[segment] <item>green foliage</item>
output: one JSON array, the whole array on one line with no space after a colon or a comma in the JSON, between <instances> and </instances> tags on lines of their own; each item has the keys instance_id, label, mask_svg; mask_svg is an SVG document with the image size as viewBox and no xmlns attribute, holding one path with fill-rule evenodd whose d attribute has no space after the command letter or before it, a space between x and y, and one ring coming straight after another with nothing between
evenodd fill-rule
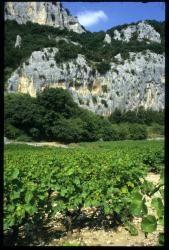
<instances>
[{"instance_id":1,"label":"green foliage","mask_svg":"<svg viewBox=\"0 0 169 250\"><path fill-rule=\"evenodd\" d=\"M36 128L31 128L29 132L29 133L32 138L32 139L37 140L40 138L40 130Z\"/></svg>"},{"instance_id":2,"label":"green foliage","mask_svg":"<svg viewBox=\"0 0 169 250\"><path fill-rule=\"evenodd\" d=\"M156 230L157 226L157 221L155 217L156 216L151 215L147 215L149 216L144 217L141 224L141 229L146 233L151 233Z\"/></svg>"},{"instance_id":3,"label":"green foliage","mask_svg":"<svg viewBox=\"0 0 169 250\"><path fill-rule=\"evenodd\" d=\"M103 92L107 92L105 93L109 92L107 90L107 85L102 85L102 88Z\"/></svg>"},{"instance_id":4,"label":"green foliage","mask_svg":"<svg viewBox=\"0 0 169 250\"><path fill-rule=\"evenodd\" d=\"M129 125L127 124L113 124L112 127L114 130L114 140L123 140L130 139L129 132Z\"/></svg>"},{"instance_id":5,"label":"green foliage","mask_svg":"<svg viewBox=\"0 0 169 250\"><path fill-rule=\"evenodd\" d=\"M129 122L130 123L137 123L149 125L155 123L159 124L160 125L164 125L164 111L155 111L151 109L149 109L145 110L143 107L139 107L139 108L134 110L124 111L123 112L117 109L110 115L109 120L113 123Z\"/></svg>"},{"instance_id":6,"label":"green foliage","mask_svg":"<svg viewBox=\"0 0 169 250\"><path fill-rule=\"evenodd\" d=\"M16 138L15 136L16 140L16 141L23 142L31 142L32 140L32 138L35 139L36 139L36 138L32 136L33 137L28 136L27 134L23 134L22 131Z\"/></svg>"},{"instance_id":7,"label":"green foliage","mask_svg":"<svg viewBox=\"0 0 169 250\"><path fill-rule=\"evenodd\" d=\"M138 234L138 231L134 225L131 224L133 223L128 222L126 224L125 222L125 227L130 233L130 235L135 236L139 235Z\"/></svg>"},{"instance_id":8,"label":"green foliage","mask_svg":"<svg viewBox=\"0 0 169 250\"><path fill-rule=\"evenodd\" d=\"M142 227L144 232L152 232L155 228L156 220L146 213L143 196L140 192L141 185L140 178L144 178L147 172L147 165L143 164L142 153L147 152L151 155L151 151L157 152L159 149L164 152L164 143L158 141L130 142L102 142L92 143L76 148L69 148L65 149L44 147L40 149L31 146L21 145L5 145L4 158L4 231L6 233L15 228L19 228L27 223L39 228L42 225L46 225L47 219L51 218L58 212L62 214L66 220L70 216L75 212L79 215L83 207L95 207L99 213L101 211L104 220L108 214L113 221L117 221L125 224L133 235L137 234L136 230L130 223L133 208L135 214L143 216ZM153 204L160 212L161 205L160 200L153 200ZM130 204L137 201L136 207ZM140 212L140 203L141 207L142 214Z\"/></svg>"},{"instance_id":9,"label":"green foliage","mask_svg":"<svg viewBox=\"0 0 169 250\"><path fill-rule=\"evenodd\" d=\"M137 40L138 36L138 32L136 30L132 35L131 40Z\"/></svg>"},{"instance_id":10,"label":"green foliage","mask_svg":"<svg viewBox=\"0 0 169 250\"><path fill-rule=\"evenodd\" d=\"M105 99L101 99L101 103L106 107L108 107L107 101Z\"/></svg>"},{"instance_id":11,"label":"green foliage","mask_svg":"<svg viewBox=\"0 0 169 250\"><path fill-rule=\"evenodd\" d=\"M40 110L37 109L36 99L34 98L33 98L27 94L6 94L4 97L4 111L5 109L4 116L5 122L8 123L12 124L12 125L22 129L26 132L28 128L34 124L38 122L39 117L38 117Z\"/></svg>"},{"instance_id":12,"label":"green foliage","mask_svg":"<svg viewBox=\"0 0 169 250\"><path fill-rule=\"evenodd\" d=\"M85 133L83 126L83 121L79 118L72 119L68 119L62 118L62 120L61 118L53 128L52 126L52 129L53 139L56 140L63 142L69 143L72 142L76 142L84 140L83 134Z\"/></svg>"},{"instance_id":13,"label":"green foliage","mask_svg":"<svg viewBox=\"0 0 169 250\"><path fill-rule=\"evenodd\" d=\"M101 62L101 63L96 64L96 67L99 73L103 75L110 69L110 64L105 62Z\"/></svg>"},{"instance_id":14,"label":"green foliage","mask_svg":"<svg viewBox=\"0 0 169 250\"><path fill-rule=\"evenodd\" d=\"M5 137L12 139L21 139L25 141L30 139L38 141L43 139L51 141L55 140L66 143L84 141L93 141L101 139L110 140L114 138L111 124L106 118L104 119L93 113L78 107L67 90L59 89L47 88L42 92L38 93L37 98L33 98L25 94L6 94L5 97Z\"/></svg>"},{"instance_id":15,"label":"green foliage","mask_svg":"<svg viewBox=\"0 0 169 250\"><path fill-rule=\"evenodd\" d=\"M97 97L96 96L92 96L92 100L95 105L97 102Z\"/></svg>"},{"instance_id":16,"label":"green foliage","mask_svg":"<svg viewBox=\"0 0 169 250\"><path fill-rule=\"evenodd\" d=\"M28 140L39 140L43 139L51 141L54 140L68 143L71 142L105 140L122 140L129 139L133 140L142 139L146 139L148 135L152 135L152 131L157 132L157 135L164 134L164 128L162 125L154 124L150 127L146 128L145 124L150 123L150 119L157 121L157 117L161 124L163 115L164 117L164 112L147 110L141 108L136 111L131 111L123 112L119 110L115 110L113 114L109 118L109 122L107 118L103 118L93 113L78 107L67 90L61 89L46 88L43 92L38 93L37 98L33 98L26 94L5 94L5 110L4 114L5 124L5 134L7 138L14 139L23 135L28 137ZM103 105L107 106L106 100L102 100ZM149 116L147 114L155 114L153 119L153 115ZM93 99L95 101L94 96Z\"/></svg>"},{"instance_id":17,"label":"green foliage","mask_svg":"<svg viewBox=\"0 0 169 250\"><path fill-rule=\"evenodd\" d=\"M164 233L160 233L159 236L159 242L160 246L163 246L164 244Z\"/></svg>"},{"instance_id":18,"label":"green foliage","mask_svg":"<svg viewBox=\"0 0 169 250\"><path fill-rule=\"evenodd\" d=\"M69 44L67 43L63 40L61 44L59 40L58 46L59 44L59 53L58 51L55 55L55 59L56 63L60 63L65 62L69 60L76 59L79 51L80 50L76 47L78 46L75 46L70 43Z\"/></svg>"},{"instance_id":19,"label":"green foliage","mask_svg":"<svg viewBox=\"0 0 169 250\"><path fill-rule=\"evenodd\" d=\"M130 139L135 140L139 140L148 138L147 137L147 133L146 126L138 124L133 124L129 126L129 135Z\"/></svg>"},{"instance_id":20,"label":"green foliage","mask_svg":"<svg viewBox=\"0 0 169 250\"><path fill-rule=\"evenodd\" d=\"M13 69L10 67L6 67L4 70L4 90L6 91L8 86L7 81L10 77L13 72Z\"/></svg>"},{"instance_id":21,"label":"green foliage","mask_svg":"<svg viewBox=\"0 0 169 250\"><path fill-rule=\"evenodd\" d=\"M123 118L122 111L118 109L117 109L110 115L109 120L113 123L118 123L123 122Z\"/></svg>"},{"instance_id":22,"label":"green foliage","mask_svg":"<svg viewBox=\"0 0 169 250\"><path fill-rule=\"evenodd\" d=\"M55 88L45 88L43 92L38 93L37 98L37 103L42 106L47 110L49 111L53 111L57 113L61 113L64 117L71 117L75 111L77 107L77 104L73 101L72 97L69 92L61 88L53 89Z\"/></svg>"},{"instance_id":23,"label":"green foliage","mask_svg":"<svg viewBox=\"0 0 169 250\"><path fill-rule=\"evenodd\" d=\"M7 138L12 139L14 139L18 137L22 132L23 131L15 127L9 123L7 123L6 125L5 123L4 129L5 131L4 132Z\"/></svg>"},{"instance_id":24,"label":"green foliage","mask_svg":"<svg viewBox=\"0 0 169 250\"><path fill-rule=\"evenodd\" d=\"M138 198L134 197L133 196L133 201L132 201L130 206L131 210L131 212L134 216L138 216L142 218L141 224L141 228L147 238L148 233L150 233L154 232L157 228L157 222L159 222L163 227L164 225L164 205L162 200L164 197L162 198L162 196L157 198L158 197L153 197L155 193L160 191L161 194L164 190L164 184L161 178L162 178L162 174L160 176L160 183L158 183L156 187L150 182L149 182L145 179L144 178L142 184L140 187L140 193ZM156 210L156 214L154 215L148 214L148 211L146 205L146 201L148 195L150 200L151 198L151 206L155 208ZM163 245L164 243L164 234L160 232L159 237L159 244ZM164 172L164 168L161 168L161 173L165 173ZM144 213L141 213L141 209L142 211ZM143 198L144 195L144 200Z\"/></svg>"}]
</instances>

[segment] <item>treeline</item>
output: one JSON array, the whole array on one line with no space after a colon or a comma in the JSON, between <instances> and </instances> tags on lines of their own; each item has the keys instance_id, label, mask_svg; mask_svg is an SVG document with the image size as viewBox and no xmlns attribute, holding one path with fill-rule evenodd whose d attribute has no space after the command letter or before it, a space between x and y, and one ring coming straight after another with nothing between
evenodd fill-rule
<instances>
[{"instance_id":1,"label":"treeline","mask_svg":"<svg viewBox=\"0 0 169 250\"><path fill-rule=\"evenodd\" d=\"M117 124L120 122L117 118L117 111L115 112L116 116L112 116L108 118L97 115L87 110L81 108L74 102L70 94L67 90L59 89L47 88L42 92L38 93L36 98L32 97L27 94L10 93L6 93L4 97L4 106L5 104L4 114L5 136L10 139L15 139L19 141L29 141L33 140L38 141L42 140L51 141L57 141L66 143L88 141L92 141L103 140L107 141L112 140L137 139L143 139L147 138L147 130L145 124L139 124L133 120L132 123L124 123Z\"/></svg>"},{"instance_id":2,"label":"treeline","mask_svg":"<svg viewBox=\"0 0 169 250\"><path fill-rule=\"evenodd\" d=\"M164 125L165 118L164 117L164 111L157 111L150 109L145 110L144 107L140 107L134 110L124 111L123 111L116 109L109 118L109 120L113 123L122 123L126 122L131 123L137 123L141 124L150 125L153 123L158 123L156 124Z\"/></svg>"},{"instance_id":3,"label":"treeline","mask_svg":"<svg viewBox=\"0 0 169 250\"><path fill-rule=\"evenodd\" d=\"M59 48L59 52L55 59L57 63L59 63L76 58L78 54L83 54L86 58L88 62L93 68L98 70L101 74L105 74L110 67L110 63L113 59L116 54L121 53L123 59L129 58L129 52L139 52L144 51L148 49L153 52L160 54L164 53L164 23L150 21L152 22L149 24L155 25L156 29L162 36L162 43L153 43L147 44L146 41L138 42L137 38L133 38L130 42L126 43L112 39L111 45L103 42L106 33L102 31L98 32L88 32L80 34L71 31L65 30L67 29L62 30L50 26L46 26L28 22L25 24L19 24L15 21L6 20L5 23L5 67L4 71L5 75L5 82L8 79L13 71L30 56L33 51L40 50L44 48L55 47ZM20 35L22 39L21 48L15 48L16 35ZM68 42L64 40L56 40L57 37L66 38ZM112 35L112 33L115 28L108 30L108 34ZM75 42L79 44L74 44L69 41ZM121 30L122 25L117 28Z\"/></svg>"}]
</instances>

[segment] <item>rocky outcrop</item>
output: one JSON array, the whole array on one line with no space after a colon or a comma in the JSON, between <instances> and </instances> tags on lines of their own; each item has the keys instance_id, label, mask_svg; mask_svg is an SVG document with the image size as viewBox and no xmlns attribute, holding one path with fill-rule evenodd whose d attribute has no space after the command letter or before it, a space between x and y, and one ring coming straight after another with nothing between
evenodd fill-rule
<instances>
[{"instance_id":1,"label":"rocky outcrop","mask_svg":"<svg viewBox=\"0 0 169 250\"><path fill-rule=\"evenodd\" d=\"M85 32L84 28L80 25L77 19L69 14L67 10L65 10L60 2L6 2L5 5L5 20L13 20L18 21L16 22L20 24L24 24L29 21L43 25L47 25L63 29L64 28L68 28L66 29L71 30L78 33L82 33Z\"/></svg>"},{"instance_id":2,"label":"rocky outcrop","mask_svg":"<svg viewBox=\"0 0 169 250\"><path fill-rule=\"evenodd\" d=\"M20 48L21 46L22 39L20 35L17 35L16 37L15 48Z\"/></svg>"},{"instance_id":3,"label":"rocky outcrop","mask_svg":"<svg viewBox=\"0 0 169 250\"><path fill-rule=\"evenodd\" d=\"M126 28L122 29L119 31L116 29L114 30L114 34L113 38L116 40L120 40L125 42L129 42L132 39L140 41L146 40L147 43L152 42L162 43L161 42L160 34L150 25L145 21L141 21L143 22L140 22L136 25L130 25Z\"/></svg>"},{"instance_id":4,"label":"rocky outcrop","mask_svg":"<svg viewBox=\"0 0 169 250\"><path fill-rule=\"evenodd\" d=\"M132 52L129 53L129 58L124 61L119 53L116 57L117 62L111 62L111 68L105 75L101 75L96 71L94 72L91 66L87 62L84 56L79 54L77 58L63 63L57 64L54 57L57 56L58 50L57 48L46 48L41 51L34 51L28 60L19 67L12 75L9 80L9 92L17 92L28 93L32 96L36 96L37 92L42 90L47 86L55 88L58 87L68 89L72 94L74 101L80 106L102 115L109 115L117 108L123 110L132 110L140 106L144 106L145 109L150 108L157 110L164 109L164 105L165 71L164 67L165 63L165 59L164 55L156 54L149 51L136 53Z\"/></svg>"},{"instance_id":5,"label":"rocky outcrop","mask_svg":"<svg viewBox=\"0 0 169 250\"><path fill-rule=\"evenodd\" d=\"M104 39L104 43L105 42L109 44L111 44L111 38L109 34L106 34Z\"/></svg>"}]
</instances>

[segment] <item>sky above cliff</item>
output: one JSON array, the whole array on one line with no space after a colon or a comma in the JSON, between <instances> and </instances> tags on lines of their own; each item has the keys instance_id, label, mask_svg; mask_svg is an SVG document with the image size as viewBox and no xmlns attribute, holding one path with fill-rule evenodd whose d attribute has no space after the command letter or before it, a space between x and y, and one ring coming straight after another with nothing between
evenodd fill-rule
<instances>
[{"instance_id":1,"label":"sky above cliff","mask_svg":"<svg viewBox=\"0 0 169 250\"><path fill-rule=\"evenodd\" d=\"M80 23L89 31L94 32L101 31L106 31L114 26L121 25L126 23L130 23L148 19L150 20L165 21L165 2L151 2L147 3L137 2L62 2L63 6L68 9L73 16L77 16Z\"/></svg>"}]
</instances>

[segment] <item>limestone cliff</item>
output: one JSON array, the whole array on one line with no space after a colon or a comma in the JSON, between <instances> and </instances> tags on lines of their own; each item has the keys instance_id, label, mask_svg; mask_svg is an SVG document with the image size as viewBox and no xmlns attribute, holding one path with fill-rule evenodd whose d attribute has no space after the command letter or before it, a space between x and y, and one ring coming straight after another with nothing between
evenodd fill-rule
<instances>
[{"instance_id":1,"label":"limestone cliff","mask_svg":"<svg viewBox=\"0 0 169 250\"><path fill-rule=\"evenodd\" d=\"M37 92L42 90L47 86L56 88L59 87L67 89L71 92L75 102L80 106L102 115L109 115L117 108L124 110L131 110L141 106L155 110L164 109L165 67L164 69L165 59L164 55L153 53L148 50L144 54L141 52L137 53L131 52L129 54L129 58L124 61L119 53L116 57L117 63L113 62L110 63L111 67L109 71L104 75L100 75L97 69L94 74L92 68L93 67L89 66L84 56L79 54L77 58L64 63L56 64L55 57L58 52L58 48L45 48L41 51L34 51L28 60L19 67L12 75L9 80L9 86L8 88L10 92L17 92L28 93L33 96L36 96Z\"/></svg>"},{"instance_id":2,"label":"limestone cliff","mask_svg":"<svg viewBox=\"0 0 169 250\"><path fill-rule=\"evenodd\" d=\"M64 28L68 28L66 29L71 30L78 33L82 33L85 32L84 28L80 25L77 19L69 14L67 10L65 10L60 2L6 2L5 5L5 20L14 20L18 22L20 24L24 24L28 22L29 21L35 23L51 26L63 29Z\"/></svg>"},{"instance_id":3,"label":"limestone cliff","mask_svg":"<svg viewBox=\"0 0 169 250\"><path fill-rule=\"evenodd\" d=\"M32 96L36 96L38 91L42 91L45 87L62 88L68 89L71 93L75 102L80 106L102 115L109 115L117 108L121 110L132 110L141 106L155 110L164 109L165 77L164 31L164 25L153 21L143 21L136 23L113 28L105 32L77 34L85 31L75 18L70 15L68 10L65 10L59 2L7 2L5 5L5 20L16 20L19 25L13 22L8 21L6 32L7 36L6 41L7 46L5 50L6 58L5 62L7 75L9 92L17 92L28 93ZM50 27L45 27L45 33L39 26L40 36L38 36L38 26L35 33L32 27L36 24L27 25L20 25L29 22L51 26L63 29L73 30L78 33L71 33L70 31L54 29L51 32ZM16 58L12 57L16 54Z\"/></svg>"},{"instance_id":4,"label":"limestone cliff","mask_svg":"<svg viewBox=\"0 0 169 250\"><path fill-rule=\"evenodd\" d=\"M125 42L129 42L133 37L139 41L147 40L147 43L154 42L161 43L161 41L160 34L150 25L145 21L143 21L133 25L128 25L127 27L122 29L119 32L116 28L114 31L114 36L112 37L116 40L120 40Z\"/></svg>"}]
</instances>

